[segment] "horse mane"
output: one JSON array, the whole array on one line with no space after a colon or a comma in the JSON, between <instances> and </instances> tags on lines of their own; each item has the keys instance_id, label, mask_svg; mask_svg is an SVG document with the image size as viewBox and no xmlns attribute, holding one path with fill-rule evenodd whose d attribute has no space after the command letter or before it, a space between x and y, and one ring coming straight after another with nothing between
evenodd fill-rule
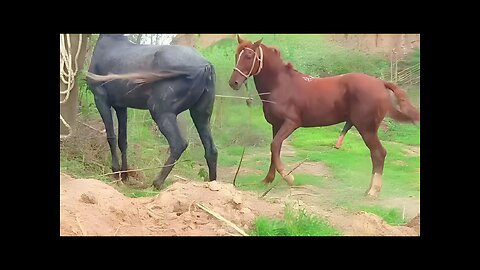
<instances>
[{"instance_id":1,"label":"horse mane","mask_svg":"<svg viewBox=\"0 0 480 270\"><path fill-rule=\"evenodd\" d=\"M279 58L285 66L285 69L286 67L287 71L291 71L295 72L300 73L293 65L291 62L285 62L282 57L281 54L280 50L277 47L271 46L270 47L265 45L264 46L272 51L275 55L279 57Z\"/></svg>"}]
</instances>

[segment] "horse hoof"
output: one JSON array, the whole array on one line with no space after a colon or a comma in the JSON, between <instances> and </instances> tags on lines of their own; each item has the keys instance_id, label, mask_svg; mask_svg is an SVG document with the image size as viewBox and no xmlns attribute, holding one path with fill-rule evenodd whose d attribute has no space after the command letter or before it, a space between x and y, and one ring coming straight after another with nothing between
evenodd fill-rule
<instances>
[{"instance_id":1,"label":"horse hoof","mask_svg":"<svg viewBox=\"0 0 480 270\"><path fill-rule=\"evenodd\" d=\"M116 180L120 179L120 173L118 173L114 171L114 174L113 172L112 177Z\"/></svg>"},{"instance_id":2,"label":"horse hoof","mask_svg":"<svg viewBox=\"0 0 480 270\"><path fill-rule=\"evenodd\" d=\"M366 192L366 196L370 198L374 199L378 198L379 193L380 192L376 190L378 189L372 188Z\"/></svg>"},{"instance_id":3,"label":"horse hoof","mask_svg":"<svg viewBox=\"0 0 480 270\"><path fill-rule=\"evenodd\" d=\"M163 184L163 181L155 181L154 180L153 185L156 189L160 190Z\"/></svg>"},{"instance_id":4,"label":"horse hoof","mask_svg":"<svg viewBox=\"0 0 480 270\"><path fill-rule=\"evenodd\" d=\"M273 182L274 178L275 177L265 177L261 182L266 185L267 185Z\"/></svg>"},{"instance_id":5,"label":"horse hoof","mask_svg":"<svg viewBox=\"0 0 480 270\"><path fill-rule=\"evenodd\" d=\"M294 176L291 174L283 176L282 176L284 180L288 183L289 186L292 186L294 183Z\"/></svg>"}]
</instances>

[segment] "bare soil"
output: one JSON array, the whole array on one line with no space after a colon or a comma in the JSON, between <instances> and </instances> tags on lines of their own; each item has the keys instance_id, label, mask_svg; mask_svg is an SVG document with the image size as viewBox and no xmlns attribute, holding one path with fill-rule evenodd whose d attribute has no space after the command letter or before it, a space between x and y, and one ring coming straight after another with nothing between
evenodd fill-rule
<instances>
[{"instance_id":1,"label":"bare soil","mask_svg":"<svg viewBox=\"0 0 480 270\"><path fill-rule=\"evenodd\" d=\"M260 198L256 193L238 190L230 184L216 181L212 185L206 182L188 181L177 181L154 197L132 198L126 197L111 186L96 179L76 179L64 174L60 174L60 235L65 236L240 236L239 232L231 226L208 213L199 207L197 203L214 212L219 214L224 218L247 232L253 225L255 217L262 216L281 218L283 214L284 205L288 203L298 207L306 208L320 216L325 218L345 235L384 235L415 236L420 234L415 228L419 227L419 217L408 226L392 226L387 224L380 218L372 214L363 212L349 213L340 209L318 206L301 200L305 193L298 189L292 188L288 195L276 199L268 198Z\"/></svg>"}]
</instances>

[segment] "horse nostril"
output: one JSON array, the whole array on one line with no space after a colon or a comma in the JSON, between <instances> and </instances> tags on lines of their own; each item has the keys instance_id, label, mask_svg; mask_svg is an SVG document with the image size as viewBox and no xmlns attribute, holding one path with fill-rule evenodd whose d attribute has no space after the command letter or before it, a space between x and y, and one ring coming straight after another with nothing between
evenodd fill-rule
<instances>
[{"instance_id":1,"label":"horse nostril","mask_svg":"<svg viewBox=\"0 0 480 270\"><path fill-rule=\"evenodd\" d=\"M235 81L234 84L237 85L238 85L238 81Z\"/></svg>"}]
</instances>

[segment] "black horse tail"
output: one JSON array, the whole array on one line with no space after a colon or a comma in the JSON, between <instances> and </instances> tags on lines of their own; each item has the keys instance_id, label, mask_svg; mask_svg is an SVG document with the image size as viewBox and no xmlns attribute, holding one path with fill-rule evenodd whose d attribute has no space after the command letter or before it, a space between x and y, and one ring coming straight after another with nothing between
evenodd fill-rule
<instances>
[{"instance_id":1,"label":"black horse tail","mask_svg":"<svg viewBox=\"0 0 480 270\"><path fill-rule=\"evenodd\" d=\"M216 75L215 69L213 65L209 62L205 69L205 74L208 75L206 86L206 91L211 91L214 93L215 93L215 89Z\"/></svg>"},{"instance_id":2,"label":"black horse tail","mask_svg":"<svg viewBox=\"0 0 480 270\"><path fill-rule=\"evenodd\" d=\"M85 76L93 81L104 82L108 82L114 80L128 80L138 84L144 84L151 83L156 81L179 76L186 74L182 72L163 71L161 72L137 72L122 74L113 74L111 73L107 75L100 75L89 72Z\"/></svg>"},{"instance_id":3,"label":"black horse tail","mask_svg":"<svg viewBox=\"0 0 480 270\"><path fill-rule=\"evenodd\" d=\"M215 87L216 75L214 65L209 62L203 66L199 70L198 68L188 76L191 80L191 90L194 90L196 92L205 92L203 91L211 92L213 95L215 92Z\"/></svg>"}]
</instances>

